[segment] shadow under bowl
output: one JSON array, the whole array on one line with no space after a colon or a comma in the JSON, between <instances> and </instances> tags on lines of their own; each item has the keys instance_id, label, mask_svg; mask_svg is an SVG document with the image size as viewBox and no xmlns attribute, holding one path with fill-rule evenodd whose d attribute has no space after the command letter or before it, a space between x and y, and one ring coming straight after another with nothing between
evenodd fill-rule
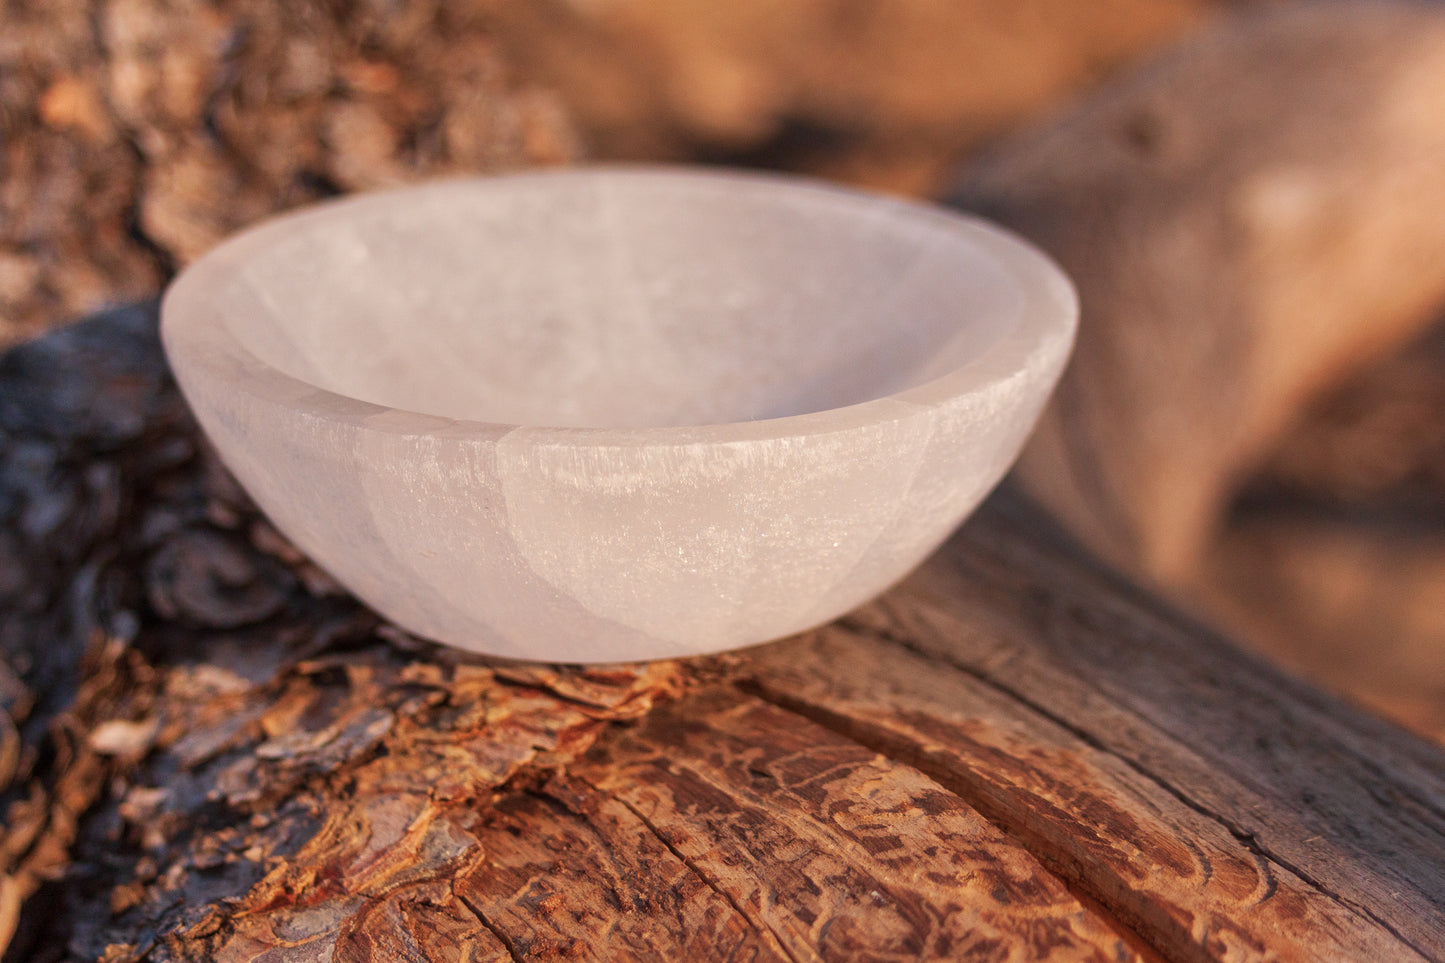
<instances>
[{"instance_id":1,"label":"shadow under bowl","mask_svg":"<svg viewBox=\"0 0 1445 963\"><path fill-rule=\"evenodd\" d=\"M1076 298L1066 276L1041 253L996 226L932 207L776 176L656 168L586 168L435 183L325 203L242 232L181 273L162 302L162 337L181 389L222 458L277 527L360 598L408 631L456 646L515 659L606 662L690 655L776 639L823 623L881 593L931 552L1000 479L1016 456L1065 364L1077 320Z\"/></svg>"}]
</instances>

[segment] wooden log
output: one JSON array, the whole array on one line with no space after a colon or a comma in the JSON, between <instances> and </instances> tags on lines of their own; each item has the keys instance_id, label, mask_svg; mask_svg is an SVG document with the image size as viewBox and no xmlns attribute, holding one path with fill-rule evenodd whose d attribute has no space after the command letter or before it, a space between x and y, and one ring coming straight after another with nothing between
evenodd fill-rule
<instances>
[{"instance_id":1,"label":"wooden log","mask_svg":"<svg viewBox=\"0 0 1445 963\"><path fill-rule=\"evenodd\" d=\"M1265 460L1308 400L1426 328L1445 304L1445 179L1440 176L1445 130L1438 122L1445 85L1445 11L1437 3L1389 2L1268 4L1215 23L1051 120L995 145L963 171L954 200L1017 229L1054 255L1078 282L1083 307L1080 334L1072 363L1019 468L1027 486L1095 550L1166 587L1189 585L1241 480Z\"/></svg>"},{"instance_id":2,"label":"wooden log","mask_svg":"<svg viewBox=\"0 0 1445 963\"><path fill-rule=\"evenodd\" d=\"M1055 255L1079 284L1083 317L1074 358L1018 467L1024 485L1096 552L1227 625L1241 638L1317 681L1430 733L1445 732L1445 624L1438 615L1445 592L1445 525L1441 524L1440 351L1424 333L1445 306L1445 126L1445 9L1436 3L1388 2L1267 4L1225 16L1074 106L993 145L963 170L955 201L1014 227ZM1352 501L1348 513L1300 511L1299 497ZM1260 501L1252 493L1282 481L1290 497ZM1314 400L1334 412L1309 415ZM1238 513L1242 491L1253 504Z\"/></svg>"},{"instance_id":3,"label":"wooden log","mask_svg":"<svg viewBox=\"0 0 1445 963\"><path fill-rule=\"evenodd\" d=\"M1089 560L1018 494L1001 492L931 562L882 600L819 632L726 657L614 667L549 667L487 661L414 640L362 609L271 530L207 454L166 375L147 307L104 315L0 357L0 699L0 782L5 786L0 915L10 960L504 960L570 958L725 960L940 959L1420 960L1445 958L1445 753L1283 676Z\"/></svg>"}]
</instances>

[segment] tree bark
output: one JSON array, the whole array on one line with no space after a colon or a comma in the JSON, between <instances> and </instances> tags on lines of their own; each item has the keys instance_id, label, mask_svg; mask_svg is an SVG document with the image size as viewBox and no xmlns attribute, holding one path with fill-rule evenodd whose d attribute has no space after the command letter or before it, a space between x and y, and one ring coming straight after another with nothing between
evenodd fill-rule
<instances>
[{"instance_id":1,"label":"tree bark","mask_svg":"<svg viewBox=\"0 0 1445 963\"><path fill-rule=\"evenodd\" d=\"M505 960L589 957L698 960L937 959L1419 960L1445 958L1445 753L1274 671L1089 560L1018 494L1002 491L924 568L877 603L815 633L724 657L612 667L553 667L489 661L415 640L361 608L271 529L208 454L164 370L150 306L100 316L0 357L0 643L3 653L0 777L6 789L0 917L10 960Z\"/></svg>"}]
</instances>

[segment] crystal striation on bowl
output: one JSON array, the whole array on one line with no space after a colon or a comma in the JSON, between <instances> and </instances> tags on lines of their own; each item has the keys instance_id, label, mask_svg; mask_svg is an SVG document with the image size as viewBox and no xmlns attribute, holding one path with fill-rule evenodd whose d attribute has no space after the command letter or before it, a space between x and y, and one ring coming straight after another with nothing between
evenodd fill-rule
<instances>
[{"instance_id":1,"label":"crystal striation on bowl","mask_svg":"<svg viewBox=\"0 0 1445 963\"><path fill-rule=\"evenodd\" d=\"M460 647L512 658L574 662L622 661L696 654L775 639L824 623L886 589L932 551L1002 477L1021 447L1067 358L1078 315L1071 283L1044 255L997 227L927 206L776 176L653 168L585 168L448 181L330 202L262 224L226 242L183 272L164 297L161 334L180 386L222 459L278 527L366 603L411 632Z\"/></svg>"}]
</instances>

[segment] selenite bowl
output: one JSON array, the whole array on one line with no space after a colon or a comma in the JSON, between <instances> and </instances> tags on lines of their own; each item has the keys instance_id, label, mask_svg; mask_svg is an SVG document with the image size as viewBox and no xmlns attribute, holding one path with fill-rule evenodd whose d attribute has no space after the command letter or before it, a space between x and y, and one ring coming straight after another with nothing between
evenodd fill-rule
<instances>
[{"instance_id":1,"label":"selenite bowl","mask_svg":"<svg viewBox=\"0 0 1445 963\"><path fill-rule=\"evenodd\" d=\"M362 600L409 631L456 646L511 658L573 662L627 661L701 653L775 639L827 622L890 586L934 549L999 480L1019 451L1066 360L1076 323L1076 298L1066 276L1040 252L996 227L940 209L787 178L687 170L589 168L442 182L326 203L249 229L202 258L175 280L162 305L162 337L181 389L223 459L276 526Z\"/></svg>"}]
</instances>

